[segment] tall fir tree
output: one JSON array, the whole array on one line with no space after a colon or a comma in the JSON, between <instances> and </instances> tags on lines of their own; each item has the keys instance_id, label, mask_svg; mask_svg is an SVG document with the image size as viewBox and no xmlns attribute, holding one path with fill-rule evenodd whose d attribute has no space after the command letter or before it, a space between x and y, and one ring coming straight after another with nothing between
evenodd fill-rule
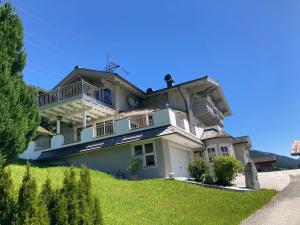
<instances>
[{"instance_id":1,"label":"tall fir tree","mask_svg":"<svg viewBox=\"0 0 300 225\"><path fill-rule=\"evenodd\" d=\"M15 211L16 203L14 198L13 187L13 183L11 177L10 171L6 171L6 169L2 168L0 168L0 224L2 225L3 224L10 225L14 219L14 214L17 212Z\"/></svg>"},{"instance_id":2,"label":"tall fir tree","mask_svg":"<svg viewBox=\"0 0 300 225\"><path fill-rule=\"evenodd\" d=\"M80 172L80 176L78 189L79 207L80 212L79 217L79 225L92 225L93 223L93 217L92 206L91 185L91 178L89 170L85 167L82 167L81 171Z\"/></svg>"},{"instance_id":3,"label":"tall fir tree","mask_svg":"<svg viewBox=\"0 0 300 225\"><path fill-rule=\"evenodd\" d=\"M48 213L48 215L50 219L50 225L55 224L53 220L54 216L53 213L54 213L53 209L55 205L55 192L52 187L51 184L51 180L48 175L40 193L40 201L45 204L46 209Z\"/></svg>"},{"instance_id":4,"label":"tall fir tree","mask_svg":"<svg viewBox=\"0 0 300 225\"><path fill-rule=\"evenodd\" d=\"M67 200L60 190L56 190L54 193L54 204L52 209L51 210L51 225L69 225L68 220L68 209Z\"/></svg>"},{"instance_id":5,"label":"tall fir tree","mask_svg":"<svg viewBox=\"0 0 300 225\"><path fill-rule=\"evenodd\" d=\"M100 207L98 198L96 198L94 199L93 210L93 225L103 225L103 219L101 209Z\"/></svg>"},{"instance_id":6,"label":"tall fir tree","mask_svg":"<svg viewBox=\"0 0 300 225\"><path fill-rule=\"evenodd\" d=\"M37 208L37 185L34 179L31 174L30 170L30 166L27 162L26 169L19 191L18 200L18 224L33 224L36 222Z\"/></svg>"},{"instance_id":7,"label":"tall fir tree","mask_svg":"<svg viewBox=\"0 0 300 225\"><path fill-rule=\"evenodd\" d=\"M79 217L79 210L78 191L78 183L76 179L76 175L74 170L75 169L71 168L70 169L65 172L65 173L62 190L62 194L65 199L66 199L67 203L68 223L70 225L78 225Z\"/></svg>"},{"instance_id":8,"label":"tall fir tree","mask_svg":"<svg viewBox=\"0 0 300 225\"><path fill-rule=\"evenodd\" d=\"M25 65L26 57L23 46L23 28L20 19L9 3L5 3L0 5L0 85L0 110L1 114L0 121L0 150L2 159L5 159L5 163L7 164L17 159L19 154L25 150L34 135L39 124L40 118L37 110L35 97L32 90L23 82L22 71Z\"/></svg>"}]
</instances>

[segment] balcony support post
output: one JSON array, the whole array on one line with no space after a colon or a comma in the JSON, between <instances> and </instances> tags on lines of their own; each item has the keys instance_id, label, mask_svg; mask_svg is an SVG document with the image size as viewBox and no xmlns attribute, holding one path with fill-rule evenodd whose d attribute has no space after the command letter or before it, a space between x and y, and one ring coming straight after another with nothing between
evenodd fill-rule
<instances>
[{"instance_id":1,"label":"balcony support post","mask_svg":"<svg viewBox=\"0 0 300 225\"><path fill-rule=\"evenodd\" d=\"M83 129L86 128L87 124L87 118L86 111L84 111L83 114L83 125L82 123Z\"/></svg>"},{"instance_id":2,"label":"balcony support post","mask_svg":"<svg viewBox=\"0 0 300 225\"><path fill-rule=\"evenodd\" d=\"M84 81L82 77L81 82L81 94L84 94Z\"/></svg>"},{"instance_id":3,"label":"balcony support post","mask_svg":"<svg viewBox=\"0 0 300 225\"><path fill-rule=\"evenodd\" d=\"M61 124L62 116L57 116L56 125L56 134L59 135L60 135L61 131Z\"/></svg>"}]
</instances>

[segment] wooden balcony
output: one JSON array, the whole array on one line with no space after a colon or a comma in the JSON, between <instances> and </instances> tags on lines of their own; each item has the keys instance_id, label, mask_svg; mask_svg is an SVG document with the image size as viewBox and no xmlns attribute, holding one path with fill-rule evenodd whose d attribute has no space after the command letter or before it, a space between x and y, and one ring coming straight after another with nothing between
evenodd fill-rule
<instances>
[{"instance_id":1,"label":"wooden balcony","mask_svg":"<svg viewBox=\"0 0 300 225\"><path fill-rule=\"evenodd\" d=\"M38 106L38 107L42 107L68 100L78 96L86 95L103 104L110 107L113 107L113 100L112 93L96 87L84 81L80 81L70 85L60 88L44 94L38 96L37 102Z\"/></svg>"}]
</instances>

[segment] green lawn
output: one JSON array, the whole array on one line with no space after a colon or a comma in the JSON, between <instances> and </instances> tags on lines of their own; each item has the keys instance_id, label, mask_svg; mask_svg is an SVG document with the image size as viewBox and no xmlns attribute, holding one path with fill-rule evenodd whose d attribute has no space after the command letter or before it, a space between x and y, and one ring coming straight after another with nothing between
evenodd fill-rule
<instances>
[{"instance_id":1,"label":"green lawn","mask_svg":"<svg viewBox=\"0 0 300 225\"><path fill-rule=\"evenodd\" d=\"M156 179L152 180L136 181L118 180L107 174L97 171L91 171L93 191L99 197L104 217L105 225L171 225L233 225L238 224L244 219L270 201L277 191L272 190L262 190L245 193L240 193L214 189L201 187L196 185L188 184L179 181L161 180ZM41 187L48 173L52 179L53 185L57 186L61 185L63 174L66 168L62 167L44 167L32 166L32 172L38 183ZM10 167L15 184L20 184L23 175L25 170L23 165L11 165Z\"/></svg>"}]
</instances>

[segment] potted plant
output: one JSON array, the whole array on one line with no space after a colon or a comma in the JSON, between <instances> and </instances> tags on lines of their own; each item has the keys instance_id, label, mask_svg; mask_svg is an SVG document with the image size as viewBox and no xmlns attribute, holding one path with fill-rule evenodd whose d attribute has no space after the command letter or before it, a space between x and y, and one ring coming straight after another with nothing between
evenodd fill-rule
<instances>
[{"instance_id":1,"label":"potted plant","mask_svg":"<svg viewBox=\"0 0 300 225\"><path fill-rule=\"evenodd\" d=\"M128 166L128 170L131 174L131 180L138 180L138 172L142 163L142 162L140 158L130 158L129 161Z\"/></svg>"}]
</instances>

